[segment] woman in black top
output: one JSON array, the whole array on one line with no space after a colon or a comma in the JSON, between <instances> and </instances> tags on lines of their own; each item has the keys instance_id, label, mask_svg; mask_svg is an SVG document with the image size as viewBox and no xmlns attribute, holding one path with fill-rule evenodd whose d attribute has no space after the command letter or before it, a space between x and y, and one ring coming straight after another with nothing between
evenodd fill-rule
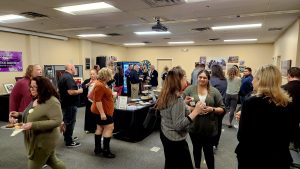
<instances>
[{"instance_id":1,"label":"woman in black top","mask_svg":"<svg viewBox=\"0 0 300 169\"><path fill-rule=\"evenodd\" d=\"M85 113L84 130L87 133L94 133L96 129L96 127L95 114L91 112L90 108L92 104L92 100L88 98L88 95L92 92L94 85L97 80L97 73L98 73L96 69L91 69L90 72L90 78L85 80L82 85L84 97L85 95L85 102L86 106Z\"/></svg>"},{"instance_id":2,"label":"woman in black top","mask_svg":"<svg viewBox=\"0 0 300 169\"><path fill-rule=\"evenodd\" d=\"M264 169L268 168L277 169L289 169L292 162L292 159L289 150L289 144L293 132L297 127L295 112L290 107L291 99L287 93L281 88L281 74L277 67L273 65L266 65L258 69L252 83L253 83L254 94L247 99L245 101L242 107L238 131L237 136L239 143L235 151L238 161L238 169Z\"/></svg>"},{"instance_id":3,"label":"woman in black top","mask_svg":"<svg viewBox=\"0 0 300 169\"><path fill-rule=\"evenodd\" d=\"M116 91L118 96L121 96L123 88L123 85L124 77L122 68L119 66L116 67L116 72L114 76L115 84L114 89L113 87L114 91Z\"/></svg>"}]
</instances>

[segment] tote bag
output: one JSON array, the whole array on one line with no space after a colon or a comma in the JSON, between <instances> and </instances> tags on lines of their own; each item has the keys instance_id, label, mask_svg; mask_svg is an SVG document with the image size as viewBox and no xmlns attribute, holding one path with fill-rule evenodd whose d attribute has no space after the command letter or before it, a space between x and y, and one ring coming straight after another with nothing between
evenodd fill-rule
<instances>
[{"instance_id":1,"label":"tote bag","mask_svg":"<svg viewBox=\"0 0 300 169\"><path fill-rule=\"evenodd\" d=\"M160 111L154 106L155 107L150 107L146 117L143 123L144 128L151 131L155 129L159 128L161 120Z\"/></svg>"}]
</instances>

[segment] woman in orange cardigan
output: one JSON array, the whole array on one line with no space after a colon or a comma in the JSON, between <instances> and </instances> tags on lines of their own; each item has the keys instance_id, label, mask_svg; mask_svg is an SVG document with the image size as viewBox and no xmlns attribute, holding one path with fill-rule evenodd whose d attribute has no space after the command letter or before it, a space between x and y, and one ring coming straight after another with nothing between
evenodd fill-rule
<instances>
[{"instance_id":1,"label":"woman in orange cardigan","mask_svg":"<svg viewBox=\"0 0 300 169\"><path fill-rule=\"evenodd\" d=\"M93 92L93 103L91 107L91 111L99 115L96 120L97 124L97 128L95 134L95 150L94 148L95 155L101 155L103 152L103 156L107 158L115 158L115 156L110 150L110 146L109 146L112 135L112 134L114 127L113 117L114 107L114 103L112 91L108 86L107 83L108 82L113 79L113 74L111 69L103 67L98 73L98 79L94 87ZM104 138L103 141L103 151L101 147L101 142L102 134Z\"/></svg>"}]
</instances>

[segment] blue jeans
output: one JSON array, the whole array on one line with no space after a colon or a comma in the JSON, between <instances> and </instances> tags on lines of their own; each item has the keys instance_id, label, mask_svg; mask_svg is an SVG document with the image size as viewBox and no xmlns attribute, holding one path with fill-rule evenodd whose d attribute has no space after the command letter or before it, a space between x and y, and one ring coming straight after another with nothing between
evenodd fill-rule
<instances>
[{"instance_id":1,"label":"blue jeans","mask_svg":"<svg viewBox=\"0 0 300 169\"><path fill-rule=\"evenodd\" d=\"M75 106L68 106L66 107L62 107L63 116L63 120L65 124L66 128L64 134L64 140L66 145L71 144L73 142L72 135L73 137L73 132L76 121L77 107Z\"/></svg>"}]
</instances>

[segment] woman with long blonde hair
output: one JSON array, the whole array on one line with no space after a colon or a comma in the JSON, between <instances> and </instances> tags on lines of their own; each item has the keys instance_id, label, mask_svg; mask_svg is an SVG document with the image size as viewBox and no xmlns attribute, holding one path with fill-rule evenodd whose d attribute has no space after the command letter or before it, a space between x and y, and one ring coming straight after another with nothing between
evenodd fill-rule
<instances>
[{"instance_id":1,"label":"woman with long blonde hair","mask_svg":"<svg viewBox=\"0 0 300 169\"><path fill-rule=\"evenodd\" d=\"M237 136L239 143L235 151L237 155L239 169L250 168L272 168L289 169L291 164L292 160L289 150L289 144L292 134L298 126L295 120L295 113L290 105L291 99L287 93L281 88L281 74L277 67L273 65L267 65L259 68L257 71L253 81L254 94L247 99L242 106L238 132ZM253 154L255 154L255 163L253 163ZM261 164L258 167L257 164Z\"/></svg>"},{"instance_id":2,"label":"woman with long blonde hair","mask_svg":"<svg viewBox=\"0 0 300 169\"><path fill-rule=\"evenodd\" d=\"M186 81L185 71L179 67L174 67L169 71L165 81L156 105L156 108L160 110L161 118L161 128L160 137L163 145L165 158L165 169L193 169L193 167L189 150L188 145L186 141L187 133L187 129L190 123L191 124L193 120L199 113L203 112L204 105L199 102L191 113L187 110L184 100L180 97L183 89L185 87Z\"/></svg>"}]
</instances>

